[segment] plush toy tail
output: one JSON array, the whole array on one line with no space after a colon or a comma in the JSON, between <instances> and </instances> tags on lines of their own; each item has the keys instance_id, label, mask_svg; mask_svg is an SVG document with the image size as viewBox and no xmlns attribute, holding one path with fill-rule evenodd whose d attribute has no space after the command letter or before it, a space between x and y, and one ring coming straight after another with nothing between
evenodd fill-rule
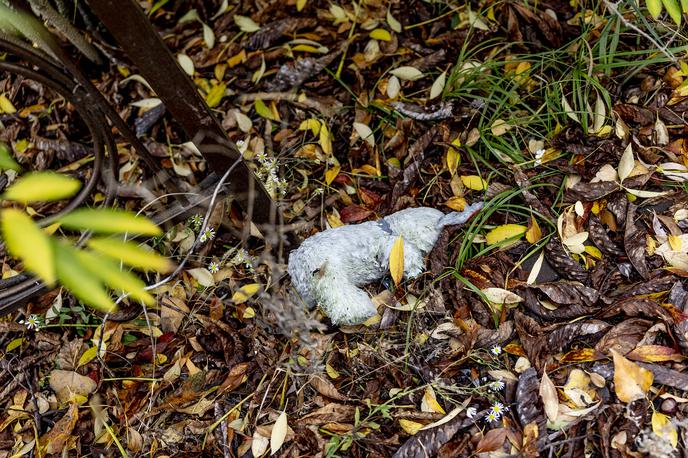
<instances>
[{"instance_id":1,"label":"plush toy tail","mask_svg":"<svg viewBox=\"0 0 688 458\"><path fill-rule=\"evenodd\" d=\"M472 204L467 206L466 206L462 212L453 212L445 215L440 219L439 223L439 227L442 228L446 226L455 225L461 225L465 223L474 215L483 208L484 204L483 202L476 202Z\"/></svg>"}]
</instances>

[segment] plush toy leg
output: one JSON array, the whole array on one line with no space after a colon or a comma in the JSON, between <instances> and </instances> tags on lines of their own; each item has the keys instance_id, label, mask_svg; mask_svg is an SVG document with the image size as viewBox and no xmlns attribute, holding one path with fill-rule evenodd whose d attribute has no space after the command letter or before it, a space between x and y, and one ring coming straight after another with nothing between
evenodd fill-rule
<instances>
[{"instance_id":1,"label":"plush toy leg","mask_svg":"<svg viewBox=\"0 0 688 458\"><path fill-rule=\"evenodd\" d=\"M336 278L336 274L325 274L316 284L315 292L319 304L335 325L340 325L359 324L374 315L378 311L367 293L350 282L340 278Z\"/></svg>"}]
</instances>

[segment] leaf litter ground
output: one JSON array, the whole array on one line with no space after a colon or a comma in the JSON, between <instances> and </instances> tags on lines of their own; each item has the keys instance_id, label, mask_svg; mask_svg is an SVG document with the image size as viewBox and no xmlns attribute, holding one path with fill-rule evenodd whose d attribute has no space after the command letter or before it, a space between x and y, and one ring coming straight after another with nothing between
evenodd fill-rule
<instances>
[{"instance_id":1,"label":"leaf litter ground","mask_svg":"<svg viewBox=\"0 0 688 458\"><path fill-rule=\"evenodd\" d=\"M152 20L271 193L283 202L284 222L297 240L326 228L367 221L413 205L460 211L466 203L484 199L486 207L466 228L446 229L428 259L427 274L396 286L391 279L369 287L380 314L359 327L333 328L319 311L306 311L294 303L274 236L243 226L237 204L225 199L211 217L211 230L199 235L200 217L191 217L149 244L179 260L199 236L206 242L181 277L156 290L158 306L144 310L132 302L104 320L57 289L3 321L0 447L4 456L59 453L118 455L205 456L414 456L672 456L685 452L688 243L688 149L684 118L688 105L686 39L665 16L650 23L631 7L557 2L537 4L374 1L346 3L297 0L218 5L196 1L175 12L164 0L148 7ZM77 171L91 155L68 108L59 104L45 117L52 103L40 89L6 75L0 105L7 128L1 135L35 169L71 165ZM113 67L99 81L163 165L192 187L205 178L205 163L185 145L175 125L147 88L108 46ZM131 184L147 179L127 145L120 145L120 182ZM120 204L137 210L144 206L139 196L123 186ZM6 258L2 271L8 276L21 268ZM646 38L665 45L661 53Z\"/></svg>"}]
</instances>

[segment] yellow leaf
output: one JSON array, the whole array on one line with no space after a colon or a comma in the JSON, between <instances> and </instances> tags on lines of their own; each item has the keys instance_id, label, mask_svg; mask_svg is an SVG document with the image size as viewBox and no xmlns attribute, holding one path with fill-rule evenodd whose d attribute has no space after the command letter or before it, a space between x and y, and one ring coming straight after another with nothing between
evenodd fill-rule
<instances>
[{"instance_id":1,"label":"yellow leaf","mask_svg":"<svg viewBox=\"0 0 688 458\"><path fill-rule=\"evenodd\" d=\"M493 229L485 235L486 240L489 245L496 244L509 239L514 239L519 238L527 231L527 227L522 225L514 224L504 224L506 225L499 226Z\"/></svg>"},{"instance_id":2,"label":"yellow leaf","mask_svg":"<svg viewBox=\"0 0 688 458\"><path fill-rule=\"evenodd\" d=\"M77 193L82 186L79 180L70 176L53 172L44 171L29 173L19 179L6 189L3 198L9 200L25 203L41 201L44 202L62 200L70 197Z\"/></svg>"},{"instance_id":3,"label":"yellow leaf","mask_svg":"<svg viewBox=\"0 0 688 458\"><path fill-rule=\"evenodd\" d=\"M528 242L532 244L536 244L542 237L542 232L537 221L534 217L531 217L531 222L525 234L525 237Z\"/></svg>"},{"instance_id":4,"label":"yellow leaf","mask_svg":"<svg viewBox=\"0 0 688 458\"><path fill-rule=\"evenodd\" d=\"M16 112L17 111L10 100L3 94L1 95L0 96L0 113L12 114Z\"/></svg>"},{"instance_id":5,"label":"yellow leaf","mask_svg":"<svg viewBox=\"0 0 688 458\"><path fill-rule=\"evenodd\" d=\"M233 294L232 298L232 302L237 303L242 303L247 301L251 297L257 293L260 289L260 283L254 283L248 284L243 286Z\"/></svg>"},{"instance_id":6,"label":"yellow leaf","mask_svg":"<svg viewBox=\"0 0 688 458\"><path fill-rule=\"evenodd\" d=\"M6 247L10 254L23 260L26 269L36 274L49 285L54 284L56 277L55 268L54 253L48 237L33 221L29 216L17 209L8 208L2 211L1 216L2 233Z\"/></svg>"},{"instance_id":7,"label":"yellow leaf","mask_svg":"<svg viewBox=\"0 0 688 458\"><path fill-rule=\"evenodd\" d=\"M134 234L154 236L160 235L162 231L157 225L145 217L139 216L132 212L114 209L81 208L71 212L64 216L59 220L62 226L68 229L81 230L91 230L97 233L104 233L108 234L129 232Z\"/></svg>"},{"instance_id":8,"label":"yellow leaf","mask_svg":"<svg viewBox=\"0 0 688 458\"><path fill-rule=\"evenodd\" d=\"M319 134L319 143L322 149L324 154L331 157L333 151L332 148L332 138L326 123L321 121L321 126Z\"/></svg>"},{"instance_id":9,"label":"yellow leaf","mask_svg":"<svg viewBox=\"0 0 688 458\"><path fill-rule=\"evenodd\" d=\"M652 372L643 368L627 359L613 349L611 351L613 356L614 366L614 377L615 391L618 398L623 402L627 403L644 397L651 386L654 379Z\"/></svg>"},{"instance_id":10,"label":"yellow leaf","mask_svg":"<svg viewBox=\"0 0 688 458\"><path fill-rule=\"evenodd\" d=\"M314 135L318 135L320 131L321 125L319 120L313 118L309 118L309 119L302 121L299 126L298 130L311 130Z\"/></svg>"},{"instance_id":11,"label":"yellow leaf","mask_svg":"<svg viewBox=\"0 0 688 458\"><path fill-rule=\"evenodd\" d=\"M447 151L446 160L447 169L449 170L451 175L454 176L461 161L460 159L460 155L456 148L450 146ZM458 148L461 144L460 140L458 137L450 143Z\"/></svg>"},{"instance_id":12,"label":"yellow leaf","mask_svg":"<svg viewBox=\"0 0 688 458\"><path fill-rule=\"evenodd\" d=\"M481 191L487 189L487 182L481 177L477 175L471 175L467 176L461 176L460 178L465 187L472 190Z\"/></svg>"},{"instance_id":13,"label":"yellow leaf","mask_svg":"<svg viewBox=\"0 0 688 458\"><path fill-rule=\"evenodd\" d=\"M327 219L330 226L332 228L343 226L344 224L341 220L338 215L328 213L327 215Z\"/></svg>"},{"instance_id":14,"label":"yellow leaf","mask_svg":"<svg viewBox=\"0 0 688 458\"><path fill-rule=\"evenodd\" d=\"M174 264L167 258L155 252L150 249L146 249L133 242L124 241L120 239L110 238L92 238L87 242L89 247L99 253L121 261L128 265L144 270L151 270L165 273L170 271Z\"/></svg>"},{"instance_id":15,"label":"yellow leaf","mask_svg":"<svg viewBox=\"0 0 688 458\"><path fill-rule=\"evenodd\" d=\"M391 250L390 254L389 265L390 269L390 273L395 284L398 286L403 276L404 268L404 244L403 237L399 236L394 243Z\"/></svg>"},{"instance_id":16,"label":"yellow leaf","mask_svg":"<svg viewBox=\"0 0 688 458\"><path fill-rule=\"evenodd\" d=\"M654 19L658 18L662 10L662 0L646 0L645 3L651 15Z\"/></svg>"},{"instance_id":17,"label":"yellow leaf","mask_svg":"<svg viewBox=\"0 0 688 458\"><path fill-rule=\"evenodd\" d=\"M459 212L463 211L467 203L464 197L450 197L445 203L445 205L455 211L459 211Z\"/></svg>"},{"instance_id":18,"label":"yellow leaf","mask_svg":"<svg viewBox=\"0 0 688 458\"><path fill-rule=\"evenodd\" d=\"M677 251L682 251L682 241L680 237L680 236L673 235L669 235L668 238L668 242L672 250Z\"/></svg>"},{"instance_id":19,"label":"yellow leaf","mask_svg":"<svg viewBox=\"0 0 688 458\"><path fill-rule=\"evenodd\" d=\"M255 317L256 315L255 309L254 309L251 307L246 307L246 308L243 313L242 317L245 319L250 319Z\"/></svg>"},{"instance_id":20,"label":"yellow leaf","mask_svg":"<svg viewBox=\"0 0 688 458\"><path fill-rule=\"evenodd\" d=\"M586 245L584 248L585 252L597 259L602 259L602 254L600 250L598 248L594 246L590 246Z\"/></svg>"},{"instance_id":21,"label":"yellow leaf","mask_svg":"<svg viewBox=\"0 0 688 458\"><path fill-rule=\"evenodd\" d=\"M437 402L436 397L434 390L430 385L425 390L421 403L421 411L426 412L433 412L440 413L446 415L446 413L442 406Z\"/></svg>"},{"instance_id":22,"label":"yellow leaf","mask_svg":"<svg viewBox=\"0 0 688 458\"><path fill-rule=\"evenodd\" d=\"M90 362L94 359L96 358L98 350L98 346L92 346L81 355L78 362L77 367L80 367Z\"/></svg>"},{"instance_id":23,"label":"yellow leaf","mask_svg":"<svg viewBox=\"0 0 688 458\"><path fill-rule=\"evenodd\" d=\"M384 41L391 41L391 35L387 30L380 28L379 28L370 32L370 37L377 40Z\"/></svg>"},{"instance_id":24,"label":"yellow leaf","mask_svg":"<svg viewBox=\"0 0 688 458\"><path fill-rule=\"evenodd\" d=\"M305 6L307 2L307 0L297 0L296 5L297 10L298 12L302 11Z\"/></svg>"},{"instance_id":25,"label":"yellow leaf","mask_svg":"<svg viewBox=\"0 0 688 458\"><path fill-rule=\"evenodd\" d=\"M220 83L216 85L213 85L211 89L208 93L206 97L206 101L209 107L212 108L218 105L224 96L226 89L226 83Z\"/></svg>"},{"instance_id":26,"label":"yellow leaf","mask_svg":"<svg viewBox=\"0 0 688 458\"><path fill-rule=\"evenodd\" d=\"M424 425L420 423L405 419L399 419L399 425L407 434L411 435L415 435L420 429L424 427Z\"/></svg>"},{"instance_id":27,"label":"yellow leaf","mask_svg":"<svg viewBox=\"0 0 688 458\"><path fill-rule=\"evenodd\" d=\"M670 442L674 450L677 446L678 440L678 435L676 426L667 415L654 411L653 411L651 423L653 432L659 436Z\"/></svg>"},{"instance_id":28,"label":"yellow leaf","mask_svg":"<svg viewBox=\"0 0 688 458\"><path fill-rule=\"evenodd\" d=\"M329 377L333 379L336 379L340 377L340 375L330 364L326 364L326 371Z\"/></svg>"},{"instance_id":29,"label":"yellow leaf","mask_svg":"<svg viewBox=\"0 0 688 458\"><path fill-rule=\"evenodd\" d=\"M325 173L325 180L327 185L330 185L333 181L338 175L340 171L341 167L338 165L334 165L332 168L328 169Z\"/></svg>"}]
</instances>

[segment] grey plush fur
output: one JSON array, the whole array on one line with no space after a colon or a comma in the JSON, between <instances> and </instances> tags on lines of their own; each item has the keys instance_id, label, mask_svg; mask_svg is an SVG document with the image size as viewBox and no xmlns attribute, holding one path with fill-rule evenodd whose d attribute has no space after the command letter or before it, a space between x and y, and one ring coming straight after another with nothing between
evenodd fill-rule
<instances>
[{"instance_id":1,"label":"grey plush fur","mask_svg":"<svg viewBox=\"0 0 688 458\"><path fill-rule=\"evenodd\" d=\"M466 207L464 211L445 214L436 209L425 207L402 210L378 221L340 227L324 231L307 238L299 248L289 254L288 270L294 287L304 302L311 307L319 304L335 325L349 325L362 323L376 313L376 308L368 294L361 287L381 279L388 272L390 252L396 239L402 235L404 242L404 278L413 278L422 273L425 265L424 258L433 247L445 226L463 224L482 208L483 202L478 202Z\"/></svg>"}]
</instances>

